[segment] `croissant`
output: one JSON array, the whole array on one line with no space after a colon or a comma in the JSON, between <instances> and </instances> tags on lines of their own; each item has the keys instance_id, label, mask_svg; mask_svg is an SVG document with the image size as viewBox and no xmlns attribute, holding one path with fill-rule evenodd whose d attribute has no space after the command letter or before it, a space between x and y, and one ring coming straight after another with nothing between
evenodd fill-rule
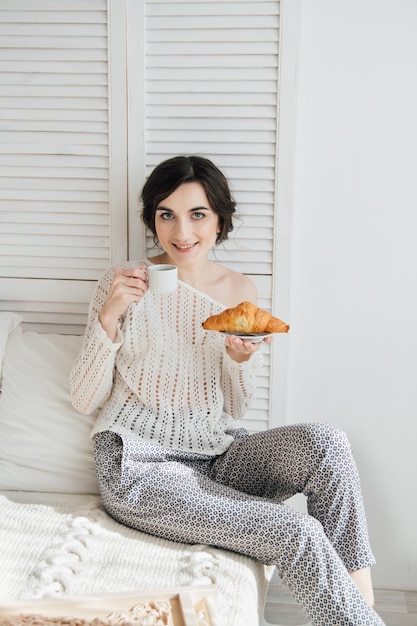
<instances>
[{"instance_id":1,"label":"croissant","mask_svg":"<svg viewBox=\"0 0 417 626\"><path fill-rule=\"evenodd\" d=\"M243 302L235 307L226 309L219 314L210 316L201 324L205 330L209 330L226 331L240 333L269 333L288 332L289 325L264 310L249 302Z\"/></svg>"}]
</instances>

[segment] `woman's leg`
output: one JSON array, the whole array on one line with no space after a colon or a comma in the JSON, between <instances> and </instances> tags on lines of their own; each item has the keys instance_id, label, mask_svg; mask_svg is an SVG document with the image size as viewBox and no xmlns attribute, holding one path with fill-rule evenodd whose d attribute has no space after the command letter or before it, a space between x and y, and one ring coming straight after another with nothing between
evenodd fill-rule
<instances>
[{"instance_id":1,"label":"woman's leg","mask_svg":"<svg viewBox=\"0 0 417 626\"><path fill-rule=\"evenodd\" d=\"M304 515L272 499L244 493L228 486L217 483L208 476L212 463L195 455L183 455L132 439L123 439L111 433L104 433L96 437L96 454L97 472L104 505L109 514L122 523L145 532L171 540L189 543L203 543L235 551L268 563L274 563L296 598L316 626L345 626L383 625L382 621L364 600L324 532L321 524L312 517Z\"/></svg>"},{"instance_id":2,"label":"woman's leg","mask_svg":"<svg viewBox=\"0 0 417 626\"><path fill-rule=\"evenodd\" d=\"M370 605L370 606L374 607L374 594L371 574L370 567L361 569L349 572L351 577L364 597Z\"/></svg>"},{"instance_id":3,"label":"woman's leg","mask_svg":"<svg viewBox=\"0 0 417 626\"><path fill-rule=\"evenodd\" d=\"M311 423L290 425L236 439L230 448L214 462L211 477L223 484L243 492L281 502L297 493L303 493L307 498L307 506L309 514L319 520L325 533L349 571L361 570L374 564L375 560L370 547L366 520L358 473L348 439L343 432L329 424Z\"/></svg>"},{"instance_id":4,"label":"woman's leg","mask_svg":"<svg viewBox=\"0 0 417 626\"><path fill-rule=\"evenodd\" d=\"M224 456L219 458L215 465L217 479L235 488L280 501L300 491L307 496L309 513L321 521L325 531L345 563L353 580L370 606L375 606L370 567L374 560L369 544L367 528L360 487L359 478L348 440L344 433L331 425L314 423L288 426L257 434L245 439L238 439Z\"/></svg>"}]
</instances>

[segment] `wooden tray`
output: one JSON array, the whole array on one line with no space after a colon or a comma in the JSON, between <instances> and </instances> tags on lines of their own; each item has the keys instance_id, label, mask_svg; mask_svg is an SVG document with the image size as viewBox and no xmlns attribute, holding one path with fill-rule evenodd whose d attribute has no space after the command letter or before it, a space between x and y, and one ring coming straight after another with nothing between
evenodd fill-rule
<instances>
[{"instance_id":1,"label":"wooden tray","mask_svg":"<svg viewBox=\"0 0 417 626\"><path fill-rule=\"evenodd\" d=\"M219 626L216 618L217 590L215 585L208 586L182 587L172 589L156 590L141 590L137 592L110 593L105 595L82 596L44 600L18 601L0 606L0 621L5 621L23 613L30 614L40 614L46 617L56 617L71 616L88 620L96 618L104 619L113 612L123 610L128 610L137 604L153 601L168 601L171 607L173 621L171 626Z\"/></svg>"}]
</instances>

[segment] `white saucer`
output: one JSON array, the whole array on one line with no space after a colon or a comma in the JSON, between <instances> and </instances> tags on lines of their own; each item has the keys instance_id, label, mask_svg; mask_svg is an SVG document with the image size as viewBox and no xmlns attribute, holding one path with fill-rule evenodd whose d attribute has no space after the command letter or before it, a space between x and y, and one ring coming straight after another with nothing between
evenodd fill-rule
<instances>
[{"instance_id":1,"label":"white saucer","mask_svg":"<svg viewBox=\"0 0 417 626\"><path fill-rule=\"evenodd\" d=\"M228 331L218 331L222 334L227 335L237 336L244 341L248 341L254 343L260 342L264 340L264 338L268 337L272 335L272 333L243 333Z\"/></svg>"}]
</instances>

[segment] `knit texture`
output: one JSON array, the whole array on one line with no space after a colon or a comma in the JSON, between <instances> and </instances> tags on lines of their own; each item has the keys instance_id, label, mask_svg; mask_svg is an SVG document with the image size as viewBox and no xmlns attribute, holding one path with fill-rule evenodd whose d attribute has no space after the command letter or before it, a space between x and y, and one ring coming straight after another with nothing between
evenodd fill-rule
<instances>
[{"instance_id":1,"label":"knit texture","mask_svg":"<svg viewBox=\"0 0 417 626\"><path fill-rule=\"evenodd\" d=\"M22 492L6 496L0 495L0 551L2 560L0 570L0 601L3 605L16 600L42 599L149 589L164 589L185 586L216 584L218 591L217 613L219 626L253 626L258 624L259 612L262 608L266 591L268 570L259 562L241 555L207 546L176 543L150 536L117 523L104 512L98 496L64 494L34 494Z\"/></svg>"},{"instance_id":2,"label":"knit texture","mask_svg":"<svg viewBox=\"0 0 417 626\"><path fill-rule=\"evenodd\" d=\"M100 279L91 304L84 343L71 373L70 385L73 404L81 413L89 414L99 407L103 407L91 434L106 430L125 435L133 435L157 442L164 447L210 455L221 454L230 445L232 438L228 431L236 427L233 421L244 416L254 397L256 385L255 369L263 362L260 353L253 355L249 361L239 364L232 360L226 352L223 335L214 331L204 331L201 323L210 316L224 310L224 306L181 281L173 294L156 295L148 291L139 303L131 304L121 320L115 344L110 341L98 321L98 316L109 291L113 273L110 269ZM143 262L130 262L122 267L137 267Z\"/></svg>"}]
</instances>

